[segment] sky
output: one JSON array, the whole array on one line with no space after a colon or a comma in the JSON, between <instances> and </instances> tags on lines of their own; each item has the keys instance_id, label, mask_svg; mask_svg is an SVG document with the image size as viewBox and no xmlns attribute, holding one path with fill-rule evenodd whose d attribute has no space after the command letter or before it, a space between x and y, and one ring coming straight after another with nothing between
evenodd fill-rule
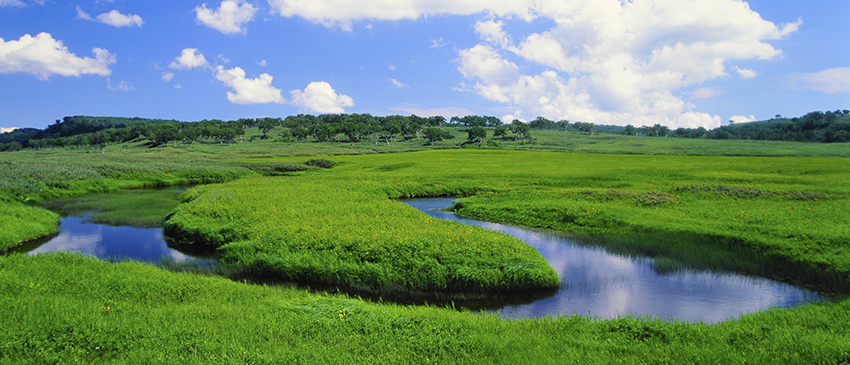
<instances>
[{"instance_id":1,"label":"sky","mask_svg":"<svg viewBox=\"0 0 850 365\"><path fill-rule=\"evenodd\" d=\"M351 113L462 116L475 114L497 116L507 123L538 118L634 126L661 124L673 128L715 128L732 120L737 123L783 116L800 116L809 112L850 108L850 36L845 25L850 1L740 0L391 0L165 0L0 0L0 127L4 132L16 127L44 128L65 116L81 115L157 118L187 121L289 116L294 114Z\"/></svg>"}]
</instances>

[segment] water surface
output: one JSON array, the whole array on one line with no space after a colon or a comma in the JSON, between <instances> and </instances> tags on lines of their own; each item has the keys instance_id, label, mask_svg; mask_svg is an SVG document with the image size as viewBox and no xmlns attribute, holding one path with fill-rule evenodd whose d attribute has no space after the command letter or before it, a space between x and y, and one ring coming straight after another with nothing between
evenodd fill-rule
<instances>
[{"instance_id":1,"label":"water surface","mask_svg":"<svg viewBox=\"0 0 850 365\"><path fill-rule=\"evenodd\" d=\"M77 252L103 259L130 259L138 261L159 262L164 258L179 262L195 260L195 258L168 247L161 228L140 228L125 226L113 226L88 222L88 215L72 216L61 218L60 225L60 233L44 242L25 246L22 249L32 255L48 252L60 251Z\"/></svg>"},{"instance_id":2,"label":"water surface","mask_svg":"<svg viewBox=\"0 0 850 365\"><path fill-rule=\"evenodd\" d=\"M581 245L560 232L483 221L440 210L451 206L454 198L430 198L426 199L410 199L402 201L438 219L451 220L502 232L515 237L537 249L562 279L562 286L555 295L529 304L507 306L494 311L511 318L555 316L576 314L605 318L614 318L625 315L648 316L672 320L716 322L767 309L793 307L822 299L816 293L767 279L727 273L717 273L708 271L680 270L667 274L658 273L653 267L654 260L648 257L636 258L615 254L601 248Z\"/></svg>"}]
</instances>

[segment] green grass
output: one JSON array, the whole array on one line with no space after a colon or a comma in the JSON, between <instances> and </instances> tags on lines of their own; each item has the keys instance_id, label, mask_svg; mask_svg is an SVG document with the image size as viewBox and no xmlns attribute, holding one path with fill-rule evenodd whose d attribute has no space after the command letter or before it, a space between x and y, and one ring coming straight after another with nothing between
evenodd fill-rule
<instances>
[{"instance_id":1,"label":"green grass","mask_svg":"<svg viewBox=\"0 0 850 365\"><path fill-rule=\"evenodd\" d=\"M837 364L850 360L850 332L845 328L850 319L850 302L808 305L794 310L772 310L713 325L664 322L631 318L604 320L577 317L512 320L435 307L394 305L282 287L248 285L219 278L169 272L138 263L111 264L82 256L59 253L34 257L17 255L0 258L0 327L0 359L5 363L204 363L504 363L776 363Z\"/></svg>"},{"instance_id":2,"label":"green grass","mask_svg":"<svg viewBox=\"0 0 850 365\"><path fill-rule=\"evenodd\" d=\"M403 145L390 148L262 141L234 144L148 149L132 145L107 147L106 151L24 151L4 154L0 167L0 232L14 234L10 242L28 240L48 233L23 227L37 216L54 225L59 217L43 209L20 204L129 187L238 180L228 185L209 185L191 191L175 219L196 220L198 232L207 238L221 234L220 244L234 241L230 258L248 261L264 254L254 269L286 271L294 259L277 254L291 251L315 265L328 259L330 269L362 270L369 265L344 264L346 259L369 252L368 242L411 248L407 232L435 227L447 236L456 226L434 222L388 198L440 195L468 196L457 209L492 219L563 229L626 252L661 255L657 270L676 270L681 262L693 266L696 256L709 266L717 265L819 285L824 277L846 282L848 270L846 239L850 191L850 160L837 157L728 157L724 154L822 156L846 156L847 144L816 145L742 141L713 141L597 136L555 136L550 142L538 131L536 144L500 143L503 149L616 152L624 155L465 149L385 154L408 150ZM220 278L172 272L137 263L112 264L65 253L30 257L17 254L0 258L0 362L24 363L87 362L140 363L317 363L364 362L401 363L733 363L844 363L850 361L850 299L752 314L714 325L673 323L631 318L607 320L579 317L509 320L426 306L400 306L286 287L250 285ZM303 162L323 152L360 154L325 157L339 163L331 169L303 169ZM298 252L284 243L303 237L314 249ZM414 263L420 255L392 250L400 264ZM375 228L383 240L350 239ZM332 210L333 204L354 209L349 215ZM339 275L338 283L354 283L349 276ZM469 249L484 242L471 236ZM322 230L322 226L339 230L339 236ZM660 240L648 246L643 238ZM728 260L739 253L743 260Z\"/></svg>"},{"instance_id":3,"label":"green grass","mask_svg":"<svg viewBox=\"0 0 850 365\"><path fill-rule=\"evenodd\" d=\"M23 242L51 234L58 231L59 227L59 215L49 211L12 202L0 202L0 243L0 253L4 249L16 246Z\"/></svg>"},{"instance_id":4,"label":"green grass","mask_svg":"<svg viewBox=\"0 0 850 365\"><path fill-rule=\"evenodd\" d=\"M127 190L121 192L92 194L77 197L56 199L41 204L42 207L58 213L64 216L73 216L93 212L87 220L96 223L118 226L127 226L149 228L161 227L167 215L176 208L185 189L171 187L159 189Z\"/></svg>"},{"instance_id":5,"label":"green grass","mask_svg":"<svg viewBox=\"0 0 850 365\"><path fill-rule=\"evenodd\" d=\"M500 233L457 223L432 219L405 205L389 200L385 194L369 193L376 188L371 183L305 176L300 177L249 179L231 183L194 188L183 197L187 200L165 224L165 232L176 245L206 245L217 247L221 262L235 265L249 272L287 280L341 286L376 293L402 292L523 290L558 287L561 281L538 252L520 241Z\"/></svg>"}]
</instances>

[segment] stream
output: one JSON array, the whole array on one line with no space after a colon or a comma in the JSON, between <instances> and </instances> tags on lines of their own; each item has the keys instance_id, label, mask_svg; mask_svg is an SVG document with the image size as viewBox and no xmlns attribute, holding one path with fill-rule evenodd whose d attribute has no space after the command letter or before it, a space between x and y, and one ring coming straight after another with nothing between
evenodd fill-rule
<instances>
[{"instance_id":1,"label":"stream","mask_svg":"<svg viewBox=\"0 0 850 365\"><path fill-rule=\"evenodd\" d=\"M429 198L425 199L409 199L402 202L420 210L435 218L455 221L502 232L517 238L537 249L561 277L562 285L555 295L526 304L512 305L490 311L507 318L583 315L602 318L614 318L625 315L650 316L667 320L714 323L770 308L788 308L823 299L816 293L790 285L762 278L726 273L717 273L708 271L680 270L668 273L659 273L654 267L654 259L646 257L635 258L616 254L599 247L580 245L562 232L489 222L462 216L442 210L451 206L455 198Z\"/></svg>"},{"instance_id":2,"label":"stream","mask_svg":"<svg viewBox=\"0 0 850 365\"><path fill-rule=\"evenodd\" d=\"M788 308L824 299L814 292L767 279L728 273L684 269L665 272L656 269L652 258L619 255L598 247L578 244L562 232L495 223L459 216L451 212L440 210L452 206L454 198L403 199L403 202L435 218L454 221L499 231L517 238L537 249L561 277L562 285L556 293L516 300L472 307L475 311L495 313L506 318L518 318L579 315L601 318L613 318L626 315L641 317L649 316L666 320L714 323L771 308ZM106 259L129 259L146 262L203 260L170 248L165 242L162 229L104 225L88 222L87 215L62 217L60 234L43 241L32 243L18 249L31 255L54 251L74 251Z\"/></svg>"}]
</instances>

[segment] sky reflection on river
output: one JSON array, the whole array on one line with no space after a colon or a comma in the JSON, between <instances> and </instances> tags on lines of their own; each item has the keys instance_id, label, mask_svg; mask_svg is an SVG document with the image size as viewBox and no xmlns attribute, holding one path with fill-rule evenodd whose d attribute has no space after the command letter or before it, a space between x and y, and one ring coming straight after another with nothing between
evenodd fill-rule
<instances>
[{"instance_id":1,"label":"sky reflection on river","mask_svg":"<svg viewBox=\"0 0 850 365\"><path fill-rule=\"evenodd\" d=\"M611 253L601 248L582 246L556 231L535 229L480 221L437 210L449 207L454 198L412 199L403 201L436 218L456 221L506 233L519 239L537 249L562 278L562 288L554 296L528 304L504 307L498 311L503 317L536 317L578 314L606 318L627 314L690 321L717 322L773 307L792 307L821 299L816 293L766 279L732 274L685 270L663 275L655 272L652 258L631 258Z\"/></svg>"},{"instance_id":2,"label":"sky reflection on river","mask_svg":"<svg viewBox=\"0 0 850 365\"><path fill-rule=\"evenodd\" d=\"M84 253L100 258L131 258L138 261L159 262L165 257L177 262L195 259L167 246L161 228L139 228L124 226L111 226L87 222L85 217L72 216L62 218L60 225L60 234L29 252L30 255L46 252L61 251L67 251Z\"/></svg>"}]
</instances>

